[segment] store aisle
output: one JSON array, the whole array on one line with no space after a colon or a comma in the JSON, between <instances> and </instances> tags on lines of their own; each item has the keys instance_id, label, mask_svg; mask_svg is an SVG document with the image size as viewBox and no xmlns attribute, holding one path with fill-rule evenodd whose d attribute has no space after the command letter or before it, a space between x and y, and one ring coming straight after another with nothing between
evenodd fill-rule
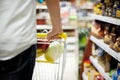
<instances>
[{"instance_id":1,"label":"store aisle","mask_svg":"<svg viewBox=\"0 0 120 80\"><path fill-rule=\"evenodd\" d=\"M63 80L78 80L78 63L77 54L75 53L68 53L66 59L66 63L64 73Z\"/></svg>"}]
</instances>

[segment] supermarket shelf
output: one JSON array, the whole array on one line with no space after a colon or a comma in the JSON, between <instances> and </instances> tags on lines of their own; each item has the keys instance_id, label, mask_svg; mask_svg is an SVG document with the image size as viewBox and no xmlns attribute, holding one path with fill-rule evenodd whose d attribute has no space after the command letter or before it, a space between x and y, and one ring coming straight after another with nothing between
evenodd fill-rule
<instances>
[{"instance_id":1,"label":"supermarket shelf","mask_svg":"<svg viewBox=\"0 0 120 80\"><path fill-rule=\"evenodd\" d=\"M51 25L38 25L36 26L37 30L44 29L51 29L52 28ZM64 30L72 30L77 28L74 26L62 26Z\"/></svg>"},{"instance_id":2,"label":"supermarket shelf","mask_svg":"<svg viewBox=\"0 0 120 80\"><path fill-rule=\"evenodd\" d=\"M93 7L81 7L78 9L89 10L93 10Z\"/></svg>"},{"instance_id":3,"label":"supermarket shelf","mask_svg":"<svg viewBox=\"0 0 120 80\"><path fill-rule=\"evenodd\" d=\"M95 19L109 23L117 25L120 25L120 19L110 17L98 15L89 13L89 15L93 17Z\"/></svg>"},{"instance_id":4,"label":"supermarket shelf","mask_svg":"<svg viewBox=\"0 0 120 80\"><path fill-rule=\"evenodd\" d=\"M76 49L76 45L68 45L67 48L68 52L69 50L74 51Z\"/></svg>"},{"instance_id":5,"label":"supermarket shelf","mask_svg":"<svg viewBox=\"0 0 120 80\"><path fill-rule=\"evenodd\" d=\"M94 20L91 16L87 17L89 16L85 17L80 17L79 21L80 20L85 20L89 21Z\"/></svg>"},{"instance_id":6,"label":"supermarket shelf","mask_svg":"<svg viewBox=\"0 0 120 80\"><path fill-rule=\"evenodd\" d=\"M83 71L82 76L83 80L88 80L88 78L84 72Z\"/></svg>"},{"instance_id":7,"label":"supermarket shelf","mask_svg":"<svg viewBox=\"0 0 120 80\"><path fill-rule=\"evenodd\" d=\"M37 4L36 9L48 9L46 5L38 5Z\"/></svg>"},{"instance_id":8,"label":"supermarket shelf","mask_svg":"<svg viewBox=\"0 0 120 80\"><path fill-rule=\"evenodd\" d=\"M70 44L75 43L77 42L77 38L75 37L67 37L66 43L69 43L67 44L72 43Z\"/></svg>"},{"instance_id":9,"label":"supermarket shelf","mask_svg":"<svg viewBox=\"0 0 120 80\"><path fill-rule=\"evenodd\" d=\"M93 36L90 37L91 41L92 41L104 50L110 55L120 62L120 52L117 52L110 48L109 45L105 44L102 39L98 39Z\"/></svg>"},{"instance_id":10,"label":"supermarket shelf","mask_svg":"<svg viewBox=\"0 0 120 80\"><path fill-rule=\"evenodd\" d=\"M77 41L76 37L68 37L66 41L67 45L67 49L66 47L67 52L75 52L77 46L76 45Z\"/></svg>"},{"instance_id":11,"label":"supermarket shelf","mask_svg":"<svg viewBox=\"0 0 120 80\"><path fill-rule=\"evenodd\" d=\"M105 79L106 80L113 80L107 75L109 74L105 73L104 69L102 68L94 57L90 56L90 60L91 62L101 74Z\"/></svg>"}]
</instances>

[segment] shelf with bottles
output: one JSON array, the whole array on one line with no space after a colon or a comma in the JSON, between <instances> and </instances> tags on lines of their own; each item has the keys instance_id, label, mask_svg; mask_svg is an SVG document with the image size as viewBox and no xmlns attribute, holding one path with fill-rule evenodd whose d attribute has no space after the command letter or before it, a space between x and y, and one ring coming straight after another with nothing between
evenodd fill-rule
<instances>
[{"instance_id":1,"label":"shelf with bottles","mask_svg":"<svg viewBox=\"0 0 120 80\"><path fill-rule=\"evenodd\" d=\"M112 80L110 76L109 78L108 72L107 74L104 69L100 66L98 62L94 57L90 56L90 60L91 62L100 73L105 79L106 80Z\"/></svg>"},{"instance_id":2,"label":"shelf with bottles","mask_svg":"<svg viewBox=\"0 0 120 80\"><path fill-rule=\"evenodd\" d=\"M93 9L87 10L89 9L81 9L77 8L78 21L81 22L82 21L86 22L91 21L93 21L94 18L90 15L88 14L93 12Z\"/></svg>"},{"instance_id":3,"label":"shelf with bottles","mask_svg":"<svg viewBox=\"0 0 120 80\"><path fill-rule=\"evenodd\" d=\"M101 22L102 21L94 21L93 23L93 27L91 29L91 38L90 36L91 41L99 46L104 50L110 54L112 56L119 61L120 61L120 45L119 47L120 43L120 30L119 32L120 28L120 27L115 25L110 24Z\"/></svg>"},{"instance_id":4,"label":"shelf with bottles","mask_svg":"<svg viewBox=\"0 0 120 80\"><path fill-rule=\"evenodd\" d=\"M120 61L120 52L116 52L112 49L108 46L110 45L105 44L103 40L102 39L98 39L93 36L90 37L91 41L92 41L100 47L107 52L109 53L107 54L109 54L115 58L116 60Z\"/></svg>"},{"instance_id":5,"label":"shelf with bottles","mask_svg":"<svg viewBox=\"0 0 120 80\"><path fill-rule=\"evenodd\" d=\"M118 73L116 76L116 72L118 72L118 67L117 69L118 65L116 65L120 62L119 61L115 59L115 58L110 55L109 54L109 53L104 51L104 50L94 43L89 42L89 45L86 46L90 46L88 48L92 51L87 51L84 56L83 61L83 66L82 71L83 69L82 76L84 72L85 74L87 70L87 74L86 74L89 78L92 76L89 76L89 73L93 73L92 75L94 75L94 74L93 69L95 72L95 69L97 69L96 71L98 71L100 75L103 75L101 76L105 78L103 79L104 78L98 80L118 80L116 79L114 79L114 77L117 78L116 77L120 75ZM95 79L86 79L89 80L97 80ZM91 68L91 63L93 66L92 70Z\"/></svg>"},{"instance_id":6,"label":"shelf with bottles","mask_svg":"<svg viewBox=\"0 0 120 80\"><path fill-rule=\"evenodd\" d=\"M94 66L91 62L90 60L85 60L84 63L84 70L82 74L82 80L104 80L105 79L104 76L102 76L100 72L95 68L97 67L94 67ZM107 78L110 80L112 79Z\"/></svg>"},{"instance_id":7,"label":"shelf with bottles","mask_svg":"<svg viewBox=\"0 0 120 80\"><path fill-rule=\"evenodd\" d=\"M92 43L92 53L89 58L92 63L95 67L101 74L101 76L102 74L105 79L106 80L117 80L119 79L115 79L113 78L119 76L120 75L115 73L118 72L119 61L114 58L113 56L109 55L109 53L105 51L100 47L94 43Z\"/></svg>"},{"instance_id":8,"label":"shelf with bottles","mask_svg":"<svg viewBox=\"0 0 120 80\"><path fill-rule=\"evenodd\" d=\"M118 0L101 0L97 2L94 7L94 14L97 14L92 16L94 17L95 15L95 18L100 20L103 21L113 24L120 25L120 19L119 21L120 17L120 1ZM101 16L98 16L99 15Z\"/></svg>"}]
</instances>

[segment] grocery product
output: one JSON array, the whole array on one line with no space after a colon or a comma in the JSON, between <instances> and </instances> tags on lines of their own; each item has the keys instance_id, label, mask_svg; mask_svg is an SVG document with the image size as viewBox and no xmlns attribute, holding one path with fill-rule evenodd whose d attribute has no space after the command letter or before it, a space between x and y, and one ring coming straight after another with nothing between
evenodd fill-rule
<instances>
[{"instance_id":1,"label":"grocery product","mask_svg":"<svg viewBox=\"0 0 120 80\"><path fill-rule=\"evenodd\" d=\"M113 74L112 79L113 80L120 80L120 63L118 63L117 69L115 73Z\"/></svg>"},{"instance_id":2,"label":"grocery product","mask_svg":"<svg viewBox=\"0 0 120 80\"><path fill-rule=\"evenodd\" d=\"M120 38L119 36L116 40L116 41L112 48L116 51L119 52L120 52Z\"/></svg>"},{"instance_id":3,"label":"grocery product","mask_svg":"<svg viewBox=\"0 0 120 80\"><path fill-rule=\"evenodd\" d=\"M111 25L107 24L106 23L105 28L104 35L105 33L104 39L103 39L106 44L109 44L110 42L110 27L109 26Z\"/></svg>"},{"instance_id":4,"label":"grocery product","mask_svg":"<svg viewBox=\"0 0 120 80\"><path fill-rule=\"evenodd\" d=\"M59 58L60 58L60 57L64 50L64 45L63 44L56 41L52 41L54 42L51 42L48 48L45 52L45 56L44 56L46 60L50 61L54 61L53 62Z\"/></svg>"},{"instance_id":5,"label":"grocery product","mask_svg":"<svg viewBox=\"0 0 120 80\"><path fill-rule=\"evenodd\" d=\"M100 39L104 37L104 31L103 24L99 21L96 20L93 22L93 26L91 30L91 34L97 38L99 38Z\"/></svg>"}]
</instances>

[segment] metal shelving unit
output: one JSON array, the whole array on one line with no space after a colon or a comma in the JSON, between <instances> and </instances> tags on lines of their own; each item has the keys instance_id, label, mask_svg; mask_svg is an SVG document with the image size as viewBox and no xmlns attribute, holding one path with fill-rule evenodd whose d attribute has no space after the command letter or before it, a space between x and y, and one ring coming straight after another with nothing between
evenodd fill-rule
<instances>
[{"instance_id":1,"label":"metal shelving unit","mask_svg":"<svg viewBox=\"0 0 120 80\"><path fill-rule=\"evenodd\" d=\"M42 29L51 29L53 27L50 25L38 25L36 26L37 30ZM64 30L74 30L78 28L74 26L62 26Z\"/></svg>"},{"instance_id":2,"label":"metal shelving unit","mask_svg":"<svg viewBox=\"0 0 120 80\"><path fill-rule=\"evenodd\" d=\"M112 80L110 76L109 78L109 75L106 73L105 73L104 69L100 66L98 62L94 57L90 56L90 60L91 62L101 74L106 80Z\"/></svg>"},{"instance_id":3,"label":"metal shelving unit","mask_svg":"<svg viewBox=\"0 0 120 80\"><path fill-rule=\"evenodd\" d=\"M90 37L90 38L92 42L93 42L103 49L104 50L110 55L116 59L116 60L120 61L120 52L117 52L113 50L108 46L110 45L105 44L102 39L98 39L93 36Z\"/></svg>"},{"instance_id":4,"label":"metal shelving unit","mask_svg":"<svg viewBox=\"0 0 120 80\"><path fill-rule=\"evenodd\" d=\"M98 15L90 13L88 14L93 18L101 21L106 22L111 24L120 25L120 19L115 18L106 16Z\"/></svg>"},{"instance_id":5,"label":"metal shelving unit","mask_svg":"<svg viewBox=\"0 0 120 80\"><path fill-rule=\"evenodd\" d=\"M90 40L105 51L114 58L120 62L120 52L116 52L116 51L110 48L108 44L104 43L103 39L99 39L91 35L90 38ZM120 19L115 18L106 16L98 15L89 13L88 15L90 16L95 20L97 20L111 24L117 25L120 26ZM105 79L106 80L112 80L111 76L110 78L109 76L105 71L100 65L97 60L98 59L93 58L95 57L90 56L89 58L91 62L95 67L101 74Z\"/></svg>"},{"instance_id":6,"label":"metal shelving unit","mask_svg":"<svg viewBox=\"0 0 120 80\"><path fill-rule=\"evenodd\" d=\"M36 9L48 9L46 5L38 5L37 4Z\"/></svg>"}]
</instances>

